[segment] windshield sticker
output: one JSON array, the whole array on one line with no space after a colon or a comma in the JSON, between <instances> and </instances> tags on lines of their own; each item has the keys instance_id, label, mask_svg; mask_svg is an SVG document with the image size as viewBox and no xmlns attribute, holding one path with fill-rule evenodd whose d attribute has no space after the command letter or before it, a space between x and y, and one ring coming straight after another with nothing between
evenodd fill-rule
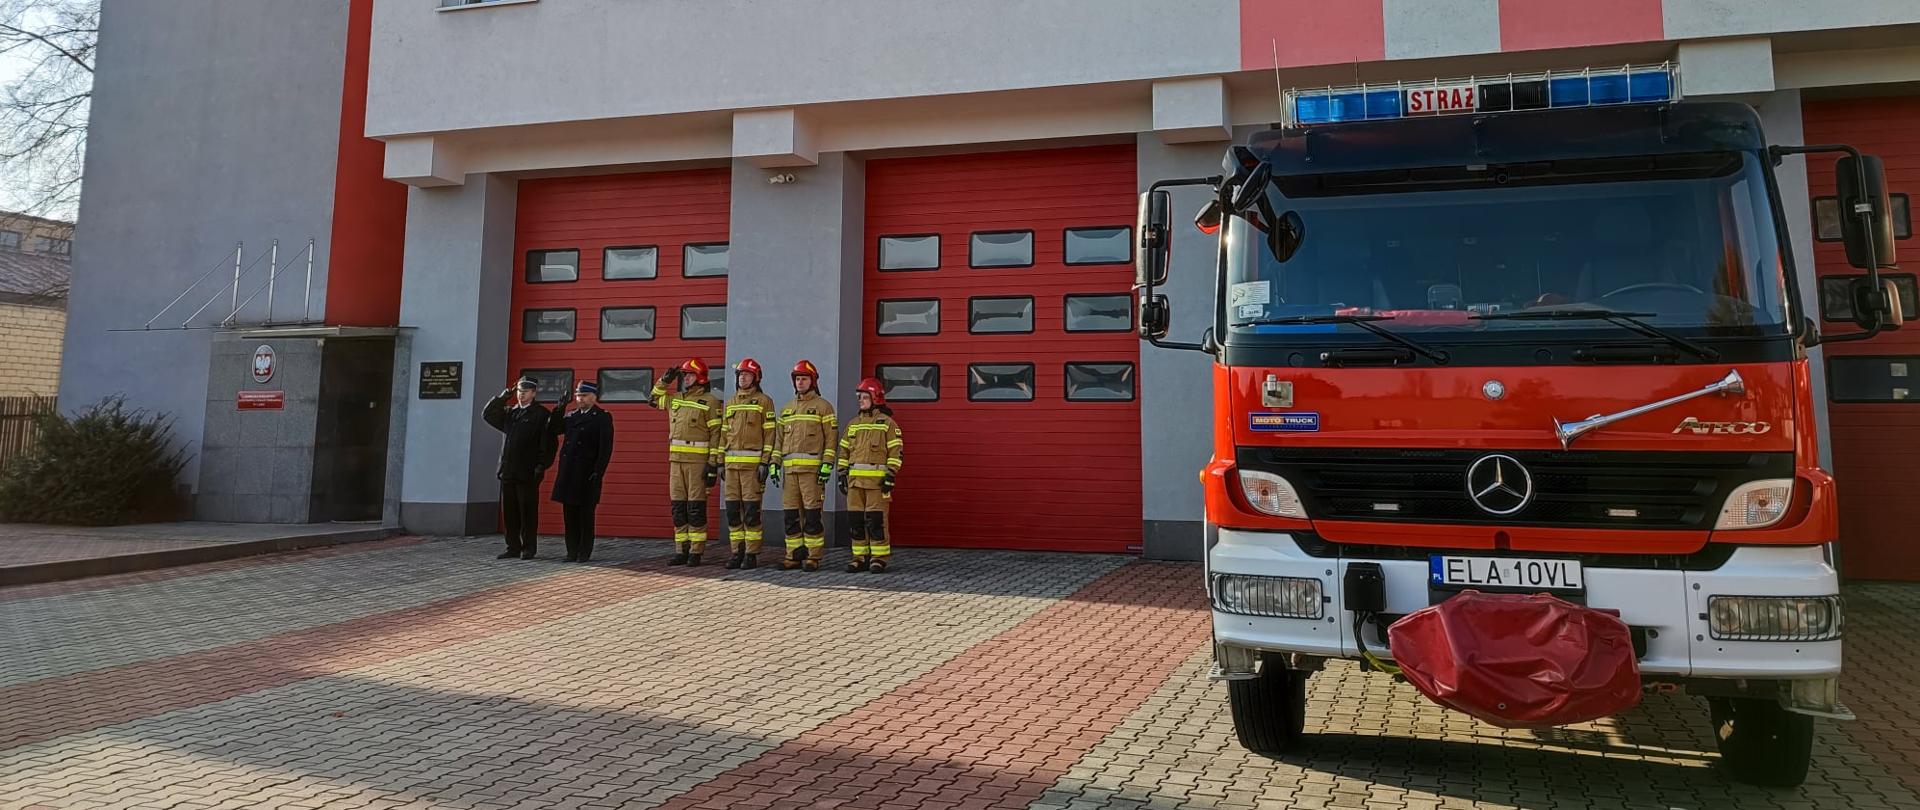
<instances>
[{"instance_id":1,"label":"windshield sticker","mask_svg":"<svg viewBox=\"0 0 1920 810\"><path fill-rule=\"evenodd\" d=\"M1236 318L1239 320L1247 320L1258 319L1263 315L1265 307L1261 304L1246 304L1238 307L1236 311Z\"/></svg>"},{"instance_id":2,"label":"windshield sticker","mask_svg":"<svg viewBox=\"0 0 1920 810\"><path fill-rule=\"evenodd\" d=\"M1229 290L1229 306L1238 311L1243 311L1245 307L1252 305L1264 305L1270 303L1270 282L1267 280L1233 283Z\"/></svg>"},{"instance_id":3,"label":"windshield sticker","mask_svg":"<svg viewBox=\"0 0 1920 810\"><path fill-rule=\"evenodd\" d=\"M1317 432L1320 428L1320 414L1316 412L1251 412L1249 416L1249 429L1260 432Z\"/></svg>"}]
</instances>

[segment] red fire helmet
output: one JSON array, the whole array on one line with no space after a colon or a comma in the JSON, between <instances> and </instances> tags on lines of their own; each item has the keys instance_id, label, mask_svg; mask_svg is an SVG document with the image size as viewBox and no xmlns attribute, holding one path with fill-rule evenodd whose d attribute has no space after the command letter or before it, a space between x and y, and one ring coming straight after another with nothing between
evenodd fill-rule
<instances>
[{"instance_id":1,"label":"red fire helmet","mask_svg":"<svg viewBox=\"0 0 1920 810\"><path fill-rule=\"evenodd\" d=\"M817 382L819 375L818 371L815 365L808 360L802 359L795 364L791 372L791 376L795 377L804 376L810 377Z\"/></svg>"},{"instance_id":2,"label":"red fire helmet","mask_svg":"<svg viewBox=\"0 0 1920 810\"><path fill-rule=\"evenodd\" d=\"M691 358L683 363L680 367L680 371L685 375L690 376L697 385L707 385L709 381L709 367L704 361L698 358Z\"/></svg>"},{"instance_id":3,"label":"red fire helmet","mask_svg":"<svg viewBox=\"0 0 1920 810\"><path fill-rule=\"evenodd\" d=\"M876 378L868 376L857 385L856 392L868 393L873 398L873 404L877 406L885 404L883 384Z\"/></svg>"},{"instance_id":4,"label":"red fire helmet","mask_svg":"<svg viewBox=\"0 0 1920 810\"><path fill-rule=\"evenodd\" d=\"M762 378L762 369L759 363L751 358L744 358L735 364L734 369L736 373L743 372L753 374L756 380Z\"/></svg>"}]
</instances>

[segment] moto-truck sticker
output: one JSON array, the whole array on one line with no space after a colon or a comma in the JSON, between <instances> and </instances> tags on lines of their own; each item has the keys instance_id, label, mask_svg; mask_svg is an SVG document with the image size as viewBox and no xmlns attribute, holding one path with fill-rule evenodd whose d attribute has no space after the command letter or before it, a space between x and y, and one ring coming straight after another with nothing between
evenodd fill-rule
<instances>
[{"instance_id":1,"label":"moto-truck sticker","mask_svg":"<svg viewBox=\"0 0 1920 810\"><path fill-rule=\"evenodd\" d=\"M1312 432L1320 430L1320 414L1316 412L1251 412L1249 416L1249 428L1261 432Z\"/></svg>"}]
</instances>

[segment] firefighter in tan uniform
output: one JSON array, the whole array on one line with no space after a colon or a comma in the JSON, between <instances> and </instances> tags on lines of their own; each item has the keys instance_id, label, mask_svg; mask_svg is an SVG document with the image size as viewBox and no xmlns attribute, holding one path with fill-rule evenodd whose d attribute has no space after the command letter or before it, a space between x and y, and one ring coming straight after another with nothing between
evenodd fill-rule
<instances>
[{"instance_id":1,"label":"firefighter in tan uniform","mask_svg":"<svg viewBox=\"0 0 1920 810\"><path fill-rule=\"evenodd\" d=\"M676 551L668 565L699 565L707 537L707 506L709 489L717 480L723 455L722 404L709 390L709 371L705 361L694 358L667 372L652 388L651 404L667 413L669 422L669 480L671 513L675 529Z\"/></svg>"},{"instance_id":2,"label":"firefighter in tan uniform","mask_svg":"<svg viewBox=\"0 0 1920 810\"><path fill-rule=\"evenodd\" d=\"M890 557L888 507L897 474L903 462L904 443L900 428L885 403L881 384L876 378L866 378L855 389L860 412L848 422L840 447L838 486L847 497L853 558L846 569L850 572L870 571L877 573L887 570Z\"/></svg>"},{"instance_id":3,"label":"firefighter in tan uniform","mask_svg":"<svg viewBox=\"0 0 1920 810\"><path fill-rule=\"evenodd\" d=\"M782 487L786 552L781 568L817 571L825 555L824 492L834 470L837 421L833 405L818 393L818 370L811 362L803 359L796 363L791 373L796 396L781 409L774 435L772 481Z\"/></svg>"},{"instance_id":4,"label":"firefighter in tan uniform","mask_svg":"<svg viewBox=\"0 0 1920 810\"><path fill-rule=\"evenodd\" d=\"M762 546L762 499L772 457L775 426L774 402L761 389L762 368L754 359L744 358L735 365L736 379L735 393L727 400L723 418L724 451L723 494L731 551L726 567L730 569L755 569Z\"/></svg>"}]
</instances>

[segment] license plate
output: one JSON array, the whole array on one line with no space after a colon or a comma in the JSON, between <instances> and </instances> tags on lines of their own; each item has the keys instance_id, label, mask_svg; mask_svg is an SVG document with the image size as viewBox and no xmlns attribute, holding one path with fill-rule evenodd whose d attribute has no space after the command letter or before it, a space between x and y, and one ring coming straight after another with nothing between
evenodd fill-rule
<instances>
[{"instance_id":1,"label":"license plate","mask_svg":"<svg viewBox=\"0 0 1920 810\"><path fill-rule=\"evenodd\" d=\"M1475 111L1477 104L1475 84L1455 84L1406 88L1404 92L1404 106L1407 114L1430 114Z\"/></svg>"},{"instance_id":2,"label":"license plate","mask_svg":"<svg viewBox=\"0 0 1920 810\"><path fill-rule=\"evenodd\" d=\"M1581 561L1566 559L1491 557L1432 555L1430 559L1430 584L1441 587L1539 591L1575 591L1585 589Z\"/></svg>"}]
</instances>

